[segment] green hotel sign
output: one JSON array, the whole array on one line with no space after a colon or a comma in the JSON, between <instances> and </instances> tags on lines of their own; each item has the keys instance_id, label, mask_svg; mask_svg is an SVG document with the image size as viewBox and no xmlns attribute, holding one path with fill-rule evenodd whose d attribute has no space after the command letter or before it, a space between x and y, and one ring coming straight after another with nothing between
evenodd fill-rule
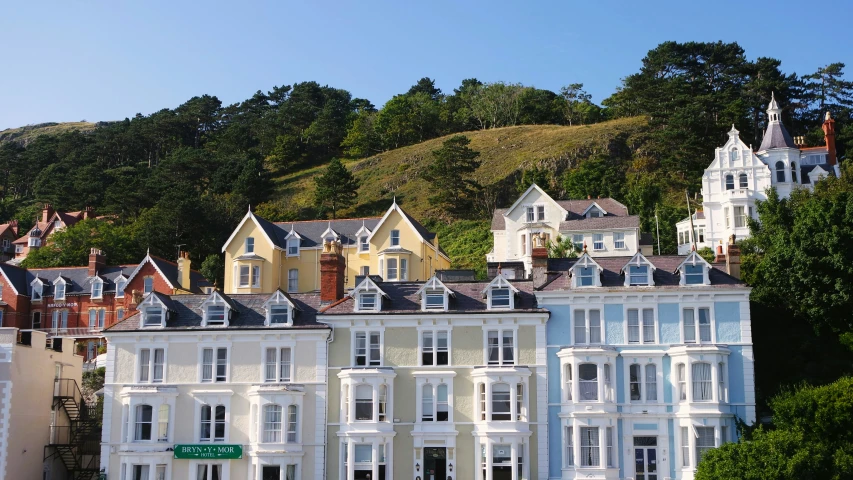
<instances>
[{"instance_id":1,"label":"green hotel sign","mask_svg":"<svg viewBox=\"0 0 853 480\"><path fill-rule=\"evenodd\" d=\"M174 448L174 459L242 459L242 445L228 444L177 444Z\"/></svg>"}]
</instances>

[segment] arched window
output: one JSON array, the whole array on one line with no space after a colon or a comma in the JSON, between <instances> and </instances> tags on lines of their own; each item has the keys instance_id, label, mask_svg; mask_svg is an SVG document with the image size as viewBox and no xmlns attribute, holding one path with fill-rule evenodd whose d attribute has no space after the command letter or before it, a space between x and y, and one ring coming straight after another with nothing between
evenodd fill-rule
<instances>
[{"instance_id":1,"label":"arched window","mask_svg":"<svg viewBox=\"0 0 853 480\"><path fill-rule=\"evenodd\" d=\"M743 189L748 188L748 177L746 173L741 173L739 176L739 188Z\"/></svg>"},{"instance_id":2,"label":"arched window","mask_svg":"<svg viewBox=\"0 0 853 480\"><path fill-rule=\"evenodd\" d=\"M137 405L135 411L135 429L134 440L139 441L148 441L152 440L152 423L153 409L151 405Z\"/></svg>"},{"instance_id":3,"label":"arched window","mask_svg":"<svg viewBox=\"0 0 853 480\"><path fill-rule=\"evenodd\" d=\"M791 165L791 170L792 182L794 183L798 183L797 167L796 163L792 162Z\"/></svg>"},{"instance_id":4,"label":"arched window","mask_svg":"<svg viewBox=\"0 0 853 480\"><path fill-rule=\"evenodd\" d=\"M287 443L297 443L297 433L298 413L298 409L297 405L289 405L287 413Z\"/></svg>"},{"instance_id":5,"label":"arched window","mask_svg":"<svg viewBox=\"0 0 853 480\"><path fill-rule=\"evenodd\" d=\"M573 365L569 364L565 366L565 379L566 401L572 401L572 377L573 379L572 370L572 366Z\"/></svg>"},{"instance_id":6,"label":"arched window","mask_svg":"<svg viewBox=\"0 0 853 480\"><path fill-rule=\"evenodd\" d=\"M355 387L355 420L360 421L373 421L373 391L371 386L363 384Z\"/></svg>"},{"instance_id":7,"label":"arched window","mask_svg":"<svg viewBox=\"0 0 853 480\"><path fill-rule=\"evenodd\" d=\"M263 411L264 420L263 429L263 441L266 443L281 443L282 411L282 406L275 404L269 404L264 406Z\"/></svg>"},{"instance_id":8,"label":"arched window","mask_svg":"<svg viewBox=\"0 0 853 480\"><path fill-rule=\"evenodd\" d=\"M734 181L734 176L731 174L727 174L725 178L726 190L732 190L735 188Z\"/></svg>"},{"instance_id":9,"label":"arched window","mask_svg":"<svg viewBox=\"0 0 853 480\"><path fill-rule=\"evenodd\" d=\"M492 387L492 397L491 402L492 408L491 421L508 421L512 420L511 411L511 390L509 384L494 384Z\"/></svg>"},{"instance_id":10,"label":"arched window","mask_svg":"<svg viewBox=\"0 0 853 480\"><path fill-rule=\"evenodd\" d=\"M598 387L597 364L581 364L579 367L579 401L598 401Z\"/></svg>"},{"instance_id":11,"label":"arched window","mask_svg":"<svg viewBox=\"0 0 853 480\"><path fill-rule=\"evenodd\" d=\"M780 161L777 161L775 165L777 182L785 182L786 180L785 171L785 167L784 162Z\"/></svg>"}]
</instances>

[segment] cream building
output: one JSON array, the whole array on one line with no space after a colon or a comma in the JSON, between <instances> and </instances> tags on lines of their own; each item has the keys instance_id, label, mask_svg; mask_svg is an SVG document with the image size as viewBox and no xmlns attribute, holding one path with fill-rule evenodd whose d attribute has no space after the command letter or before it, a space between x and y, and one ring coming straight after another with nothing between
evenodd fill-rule
<instances>
[{"instance_id":1,"label":"cream building","mask_svg":"<svg viewBox=\"0 0 853 480\"><path fill-rule=\"evenodd\" d=\"M315 315L320 299L316 294L289 294L276 290L271 294L221 294L168 296L154 291L139 304L138 313L105 330L108 341L101 465L108 478L124 480L267 480L322 479L325 475L326 358L330 327L316 322Z\"/></svg>"},{"instance_id":2,"label":"cream building","mask_svg":"<svg viewBox=\"0 0 853 480\"><path fill-rule=\"evenodd\" d=\"M491 228L494 238L492 251L487 256L487 261L496 263L523 262L527 276L532 272L533 237L538 234L544 235L548 241L555 241L558 235L571 241L578 253L586 249L593 257L629 256L641 250L646 254L652 254L650 242L641 237L639 216L629 214L626 206L611 198L576 200L555 200L534 183L508 208L494 210Z\"/></svg>"},{"instance_id":3,"label":"cream building","mask_svg":"<svg viewBox=\"0 0 853 480\"><path fill-rule=\"evenodd\" d=\"M58 400L67 393L79 402L81 397L72 395L80 391L76 387L81 384L83 357L75 354L73 339L48 339L46 332L32 331L21 331L15 328L0 328L0 480L38 479L59 480L70 478L67 471L74 468L75 457L68 458L72 465L66 466L58 455L54 455L56 449L69 444L73 417Z\"/></svg>"},{"instance_id":4,"label":"cream building","mask_svg":"<svg viewBox=\"0 0 853 480\"><path fill-rule=\"evenodd\" d=\"M419 282L383 282L375 277L364 278L347 296L321 311L317 320L333 327L334 334L329 350L328 478L336 480L388 480L393 479L444 480L480 478L486 480L547 478L548 467L545 350L545 330L548 314L536 306L531 281L508 281L500 275L491 282L443 282L435 277Z\"/></svg>"},{"instance_id":5,"label":"cream building","mask_svg":"<svg viewBox=\"0 0 853 480\"><path fill-rule=\"evenodd\" d=\"M264 293L278 289L292 293L320 290L320 259L323 243L332 241L341 243L345 266L345 288L354 288L356 275L380 275L387 281L424 281L433 275L435 271L450 268L450 260L439 246L436 234L430 232L394 202L382 217L273 223L255 215L250 210L221 249L225 255L225 279L224 292L229 293Z\"/></svg>"}]
</instances>

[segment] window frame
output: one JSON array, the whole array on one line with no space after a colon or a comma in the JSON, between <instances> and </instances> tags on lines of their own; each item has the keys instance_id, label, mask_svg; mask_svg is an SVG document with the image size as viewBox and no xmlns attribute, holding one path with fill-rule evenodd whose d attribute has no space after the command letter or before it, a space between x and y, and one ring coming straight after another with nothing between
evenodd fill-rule
<instances>
[{"instance_id":1,"label":"window frame","mask_svg":"<svg viewBox=\"0 0 853 480\"><path fill-rule=\"evenodd\" d=\"M485 325L483 328L483 343L484 361L483 365L494 366L509 366L518 365L518 326L492 325ZM498 341L497 346L497 361L490 361L490 353L489 334L492 332L497 332L497 337ZM513 358L508 362L505 358L505 350L507 347L504 342L507 332L511 332L512 344L511 346Z\"/></svg>"},{"instance_id":2,"label":"window frame","mask_svg":"<svg viewBox=\"0 0 853 480\"><path fill-rule=\"evenodd\" d=\"M398 229L393 229L390 231L389 238L389 243L390 247L400 247L401 238L400 235L400 230Z\"/></svg>"},{"instance_id":3,"label":"window frame","mask_svg":"<svg viewBox=\"0 0 853 480\"><path fill-rule=\"evenodd\" d=\"M253 254L255 250L255 246L254 237L249 236L245 238L244 245L244 253L247 254Z\"/></svg>"},{"instance_id":4,"label":"window frame","mask_svg":"<svg viewBox=\"0 0 853 480\"><path fill-rule=\"evenodd\" d=\"M229 383L231 380L231 343L200 343L198 347L198 383L209 384L218 384ZM205 363L204 360L204 351L207 349L213 349L211 368L211 375L210 379L205 379L204 372ZM219 360L219 349L226 349L225 366L225 371L224 380L219 380L220 375L218 374Z\"/></svg>"},{"instance_id":5,"label":"window frame","mask_svg":"<svg viewBox=\"0 0 853 480\"><path fill-rule=\"evenodd\" d=\"M96 276L91 285L90 296L93 300L99 299L103 299L104 285L104 281Z\"/></svg>"},{"instance_id":6,"label":"window frame","mask_svg":"<svg viewBox=\"0 0 853 480\"><path fill-rule=\"evenodd\" d=\"M418 328L418 348L419 366L450 366L452 357L451 346L451 327L449 326L424 327ZM433 363L427 363L424 361L425 355L429 353L425 346L426 334L432 335L432 344L431 351ZM443 351L439 349L438 342L439 333L444 333L446 336L446 346ZM438 357L441 352L446 353L446 363L438 363Z\"/></svg>"},{"instance_id":7,"label":"window frame","mask_svg":"<svg viewBox=\"0 0 853 480\"><path fill-rule=\"evenodd\" d=\"M597 307L577 308L572 309L572 335L573 345L606 345L605 331L603 313L603 308ZM598 342L592 342L591 334L593 330L591 324L590 312L598 311ZM578 342L578 322L577 312L584 312L583 316L584 342Z\"/></svg>"},{"instance_id":8,"label":"window frame","mask_svg":"<svg viewBox=\"0 0 853 480\"><path fill-rule=\"evenodd\" d=\"M286 245L286 257L299 257L301 249L301 242L299 238L295 237L287 238Z\"/></svg>"},{"instance_id":9,"label":"window frame","mask_svg":"<svg viewBox=\"0 0 853 480\"><path fill-rule=\"evenodd\" d=\"M54 282L54 300L66 300L67 288L67 283L60 276L59 279ZM61 290L59 289L61 285ZM61 295L58 294L61 292Z\"/></svg>"},{"instance_id":10,"label":"window frame","mask_svg":"<svg viewBox=\"0 0 853 480\"><path fill-rule=\"evenodd\" d=\"M105 320L106 308L90 308L88 312L88 325L89 331L100 331L104 329L105 325Z\"/></svg>"},{"instance_id":11,"label":"window frame","mask_svg":"<svg viewBox=\"0 0 853 480\"><path fill-rule=\"evenodd\" d=\"M142 320L141 328L164 328L167 318L167 309L161 304L158 301L157 304L153 304L153 303L141 306L140 313ZM150 316L154 310L159 310L160 323L153 323L149 321Z\"/></svg>"},{"instance_id":12,"label":"window frame","mask_svg":"<svg viewBox=\"0 0 853 480\"><path fill-rule=\"evenodd\" d=\"M199 443L224 443L228 441L228 426L230 417L229 412L229 406L222 402L205 402L199 404L198 410L199 414L198 419L198 433L197 438ZM207 422L209 425L209 436L205 438L203 435L205 423L204 415L205 409L210 409L210 416ZM221 425L222 429L222 436L217 436L217 428ZM217 416L220 406L223 414L221 421Z\"/></svg>"},{"instance_id":13,"label":"window frame","mask_svg":"<svg viewBox=\"0 0 853 480\"><path fill-rule=\"evenodd\" d=\"M150 442L154 441L154 408L152 404L148 403L140 403L135 405L133 409L134 413L133 432L133 443ZM143 420L140 420L140 411L144 412L144 407L150 408L150 417L147 421ZM148 438L142 438L144 432L145 424L148 424Z\"/></svg>"},{"instance_id":14,"label":"window frame","mask_svg":"<svg viewBox=\"0 0 853 480\"><path fill-rule=\"evenodd\" d=\"M359 253L369 253L370 250L369 235L361 235L359 238Z\"/></svg>"},{"instance_id":15,"label":"window frame","mask_svg":"<svg viewBox=\"0 0 853 480\"><path fill-rule=\"evenodd\" d=\"M165 346L160 346L152 344L139 345L136 349L136 356L135 381L139 384L159 384L166 383L166 377L168 366L167 350ZM158 350L162 351L163 358L159 380L157 380L156 373L156 353ZM147 352L148 358L147 362L143 365L143 351ZM143 378L144 371L147 378Z\"/></svg>"},{"instance_id":16,"label":"window frame","mask_svg":"<svg viewBox=\"0 0 853 480\"><path fill-rule=\"evenodd\" d=\"M286 384L294 382L295 364L294 358L295 343L280 343L282 342L268 343L261 343L260 377L260 381L265 384ZM274 370L274 379L270 379L268 375L270 366L269 355L270 350L274 351L275 357L272 363ZM288 366L288 377L283 377L282 371L285 364ZM284 351L288 350L289 358L287 362L284 361Z\"/></svg>"},{"instance_id":17,"label":"window frame","mask_svg":"<svg viewBox=\"0 0 853 480\"><path fill-rule=\"evenodd\" d=\"M288 268L287 287L287 293L298 293L299 287L299 268Z\"/></svg>"},{"instance_id":18,"label":"window frame","mask_svg":"<svg viewBox=\"0 0 853 480\"><path fill-rule=\"evenodd\" d=\"M593 251L606 251L604 240L604 233L593 233Z\"/></svg>"},{"instance_id":19,"label":"window frame","mask_svg":"<svg viewBox=\"0 0 853 480\"><path fill-rule=\"evenodd\" d=\"M715 326L713 305L709 304L682 304L681 309L681 343L688 344L713 344L716 342L715 333ZM702 340L702 329L699 312L706 309L708 322L707 324L708 340ZM693 340L687 340L688 326L686 320L687 318L686 311L692 311L692 326Z\"/></svg>"},{"instance_id":20,"label":"window frame","mask_svg":"<svg viewBox=\"0 0 853 480\"><path fill-rule=\"evenodd\" d=\"M352 354L351 361L353 367L362 367L369 368L374 367L378 368L384 366L384 328L364 328L352 330L351 339L351 350ZM364 335L365 346L364 349L364 364L360 365L358 362L359 355L358 350L358 341L360 335ZM379 360L371 360L371 354L373 349L378 349L379 353ZM379 341L375 348L372 343L373 335L378 335Z\"/></svg>"},{"instance_id":21,"label":"window frame","mask_svg":"<svg viewBox=\"0 0 853 480\"><path fill-rule=\"evenodd\" d=\"M613 232L614 249L619 250L626 250L627 246L625 240L625 232ZM621 247L620 245L621 242Z\"/></svg>"}]
</instances>

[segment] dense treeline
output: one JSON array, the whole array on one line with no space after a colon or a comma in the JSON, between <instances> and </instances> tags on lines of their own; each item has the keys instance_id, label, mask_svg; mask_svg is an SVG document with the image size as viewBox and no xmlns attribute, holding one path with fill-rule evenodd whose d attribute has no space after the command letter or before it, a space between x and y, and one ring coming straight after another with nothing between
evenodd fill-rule
<instances>
[{"instance_id":1,"label":"dense treeline","mask_svg":"<svg viewBox=\"0 0 853 480\"><path fill-rule=\"evenodd\" d=\"M746 139L758 142L763 128L764 112L771 91L786 108L786 120L793 135L805 135L812 145L823 141L819 129L824 110L832 111L839 124L838 149L842 157L853 144L853 83L844 80L843 64L832 64L806 76L782 72L780 61L763 57L750 62L737 44L667 42L649 52L640 71L624 79L622 87L598 107L579 83L568 84L558 92L517 84L466 79L451 92L443 92L425 77L378 109L367 99L354 98L348 91L308 82L275 87L236 104L225 106L214 96L194 97L178 107L98 125L92 132L39 136L24 146L9 142L0 145L0 219L17 218L25 227L34 221L40 202L51 202L58 210L75 210L92 205L100 215L111 215L133 235L132 250L141 254L146 249L171 258L179 244L188 244L197 260L215 252L249 205L267 206L279 200L276 178L328 163L334 158L360 158L445 135L472 130L531 124L583 125L617 117L645 115L651 124L646 135L569 162L564 172L538 167L510 173L509 182L524 183L535 181L560 198L612 195L626 203L632 212L642 214L644 231L653 231L655 211L665 227L684 216L683 190L698 191L701 172L733 123ZM336 212L336 206L298 209L276 204L277 219L314 218ZM477 209L458 209L438 215L444 219L472 217L483 213ZM671 232L667 227L660 233L664 250L674 249ZM489 158L478 158L482 168L488 168ZM484 184L481 195L495 194ZM493 200L474 203L488 206Z\"/></svg>"}]
</instances>

